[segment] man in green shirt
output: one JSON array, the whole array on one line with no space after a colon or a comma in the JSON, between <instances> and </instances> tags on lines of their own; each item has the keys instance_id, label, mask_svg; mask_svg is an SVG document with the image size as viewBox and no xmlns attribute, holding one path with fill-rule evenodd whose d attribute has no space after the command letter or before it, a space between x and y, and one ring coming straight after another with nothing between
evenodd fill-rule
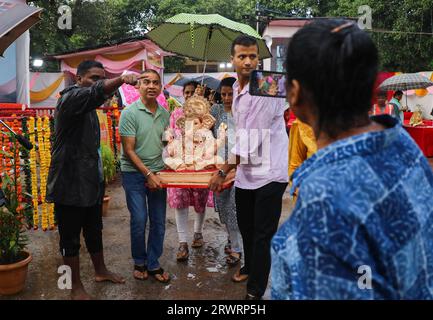
<instances>
[{"instance_id":1,"label":"man in green shirt","mask_svg":"<svg viewBox=\"0 0 433 320\"><path fill-rule=\"evenodd\" d=\"M119 128L122 141L121 166L123 187L125 191L127 204L131 217L130 227L132 256L134 260L134 278L145 281L150 273L158 281L166 283L170 280L169 274L162 269L158 261L163 251L163 244L165 233L166 201L166 189L161 188L162 181L155 173L165 168L162 156L163 150L162 136L165 130L169 125L169 114L163 107L158 104L156 99L161 92L161 80L159 74L151 69L143 72L143 77L139 84L140 99L122 111ZM149 233L146 246L145 230L148 216L150 221Z\"/></svg>"},{"instance_id":2,"label":"man in green shirt","mask_svg":"<svg viewBox=\"0 0 433 320\"><path fill-rule=\"evenodd\" d=\"M401 91L396 91L393 96L389 103L393 108L393 114L402 124L404 121L404 112L407 111L407 108L402 106L401 104L401 100L403 96L403 92Z\"/></svg>"}]
</instances>

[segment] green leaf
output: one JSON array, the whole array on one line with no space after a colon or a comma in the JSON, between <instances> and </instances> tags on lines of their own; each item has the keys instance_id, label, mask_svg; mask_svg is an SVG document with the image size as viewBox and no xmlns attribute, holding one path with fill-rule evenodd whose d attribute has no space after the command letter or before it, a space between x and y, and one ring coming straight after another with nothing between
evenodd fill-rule
<instances>
[{"instance_id":1,"label":"green leaf","mask_svg":"<svg viewBox=\"0 0 433 320\"><path fill-rule=\"evenodd\" d=\"M22 194L32 199L33 199L33 195L29 193L25 192L22 193Z\"/></svg>"},{"instance_id":2,"label":"green leaf","mask_svg":"<svg viewBox=\"0 0 433 320\"><path fill-rule=\"evenodd\" d=\"M16 241L15 240L11 240L9 244L9 249L13 249L16 243Z\"/></svg>"}]
</instances>

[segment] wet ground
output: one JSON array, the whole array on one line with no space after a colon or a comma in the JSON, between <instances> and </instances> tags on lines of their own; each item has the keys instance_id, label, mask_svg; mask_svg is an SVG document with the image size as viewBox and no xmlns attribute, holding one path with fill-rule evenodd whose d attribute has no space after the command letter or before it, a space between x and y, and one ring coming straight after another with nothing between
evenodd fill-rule
<instances>
[{"instance_id":1,"label":"wet ground","mask_svg":"<svg viewBox=\"0 0 433 320\"><path fill-rule=\"evenodd\" d=\"M132 269L133 263L130 253L129 224L129 213L127 209L123 190L119 178L108 187L107 192L111 197L108 217L104 217L104 227L103 234L106 263L112 271L120 274L126 278L126 283L122 285L116 285L108 283L94 283L93 278L93 268L85 247L81 247L81 269L83 282L89 293L98 299L141 299L160 300L241 299L245 296L245 283L233 283L230 279L238 267L228 267L225 262L224 246L227 238L224 226L220 224L217 213L211 208L207 208L203 234L206 242L203 248L190 250L189 262L179 263L175 259L178 246L177 234L173 209L168 209L167 214L166 235L163 255L160 260L161 265L171 274L173 280L168 284L162 284L150 278L145 281L135 280L132 276ZM7 299L69 299L69 290L59 290L57 283L60 275L56 271L63 261L58 251L58 231L45 232L39 231L28 231L30 242L28 248L33 256L33 260L30 264L25 289L17 295L6 297L0 297L0 300ZM291 209L287 191L284 197L282 216L279 223L288 219ZM193 211L191 208L190 220L191 240L193 231ZM433 158L429 158L429 163L433 168ZM264 297L269 298L269 290Z\"/></svg>"},{"instance_id":2,"label":"wet ground","mask_svg":"<svg viewBox=\"0 0 433 320\"><path fill-rule=\"evenodd\" d=\"M106 263L110 270L120 274L126 278L126 283L122 285L116 285L109 283L95 283L93 279L94 274L90 258L85 248L83 240L80 254L82 279L85 287L90 294L98 299L134 299L171 300L186 299L190 300L211 299L223 300L230 299L243 299L246 292L245 283L233 283L230 279L239 267L228 267L225 262L224 246L227 238L224 226L220 224L218 215L213 208L207 208L203 234L206 242L201 249L190 249L190 257L188 262L178 263L175 258L178 246L177 232L175 223L174 210L168 208L167 215L166 234L163 255L160 260L161 265L171 274L173 280L168 284L162 284L151 278L144 281L135 280L132 275L133 261L130 254L129 213L126 207L125 197L119 178L108 187L107 193L111 196L108 216L104 218L103 240ZM5 299L69 299L69 291L58 289L58 280L60 275L57 271L63 260L58 252L58 242L59 236L57 231L45 232L39 230L28 232L30 240L28 248L33 256L33 260L29 266L29 270L25 288L22 292L14 296L0 298ZM284 199L282 216L279 223L286 220L291 210L290 201L286 192ZM190 242L193 234L193 217L194 211L190 207ZM264 297L269 298L269 289Z\"/></svg>"}]
</instances>

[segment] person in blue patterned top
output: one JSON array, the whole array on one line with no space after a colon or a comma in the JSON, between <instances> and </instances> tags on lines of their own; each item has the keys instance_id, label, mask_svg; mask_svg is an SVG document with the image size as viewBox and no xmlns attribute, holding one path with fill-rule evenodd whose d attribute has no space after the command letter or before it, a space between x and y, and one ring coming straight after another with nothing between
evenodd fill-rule
<instances>
[{"instance_id":1,"label":"person in blue patterned top","mask_svg":"<svg viewBox=\"0 0 433 320\"><path fill-rule=\"evenodd\" d=\"M394 117L383 115L369 118L368 113L378 66L378 52L371 38L354 23L340 20L323 20L309 24L294 35L287 52L288 100L295 115L314 129L319 151L303 163L293 176L291 193L299 187L298 200L290 218L282 224L272 241L271 295L273 299L432 299L433 292L433 173L428 162L414 142Z\"/></svg>"},{"instance_id":2,"label":"person in blue patterned top","mask_svg":"<svg viewBox=\"0 0 433 320\"><path fill-rule=\"evenodd\" d=\"M235 188L233 187L214 194L215 211L219 212L220 222L226 226L228 237L228 242L224 250L227 255L226 260L228 265L233 266L237 264L241 261L242 243L242 239L237 221L235 198ZM223 78L220 84L220 90L223 104L214 104L210 112L216 121L212 130L215 138L218 138L218 131L221 124L225 124L227 127L226 143L218 151L218 155L225 161L229 161L229 151L233 146L235 138L234 134L235 130L235 125L231 110L233 101L233 89L232 87L236 80L234 77ZM232 170L231 175L235 175L235 170Z\"/></svg>"}]
</instances>

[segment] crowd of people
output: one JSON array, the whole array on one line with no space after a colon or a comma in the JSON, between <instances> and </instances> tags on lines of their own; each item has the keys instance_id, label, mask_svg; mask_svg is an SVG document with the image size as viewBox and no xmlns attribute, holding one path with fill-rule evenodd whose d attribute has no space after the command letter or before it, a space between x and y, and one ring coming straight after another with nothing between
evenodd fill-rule
<instances>
[{"instance_id":1,"label":"crowd of people","mask_svg":"<svg viewBox=\"0 0 433 320\"><path fill-rule=\"evenodd\" d=\"M94 61L81 62L77 72L77 84L62 91L56 110L55 140L48 184L47 198L55 203L60 235L60 251L66 264L72 268L72 297L78 299L89 298L80 279L79 254L81 229L94 266L96 281L125 282L122 277L112 273L106 268L103 257L101 203L104 188L100 155L99 128L95 109L123 83L136 85L141 98L122 111L119 127L122 143L121 166L122 183L130 216L131 247L134 279L144 280L151 276L163 283L170 281L170 274L158 261L163 254L167 203L175 212L179 246L176 258L179 262L188 260L190 249L204 246L203 229L209 194L213 191L215 208L227 230L226 264L240 266L231 278L235 282L246 282L246 300L262 300L271 274L271 297L275 299L432 299L433 253L432 211L433 203L433 172L423 154L402 127L401 92L396 92L389 104L379 95L376 106L371 106L378 66L378 52L371 38L354 23L341 20L319 20L305 26L296 33L288 46L286 61L286 81L287 99L250 95L250 74L257 69L260 58L257 39L243 35L235 39L231 47L232 63L238 77L222 79L219 90L220 100L209 109L215 123L212 129L216 139L221 123L232 129L223 148L217 151L225 161L211 178L208 189L184 188L162 188L164 181L156 174L165 168L163 157L165 145L162 138L167 128L181 132L178 119L186 116L182 105L168 111L159 105L156 99L162 90L160 74L148 69L138 76L127 75L106 81L103 65ZM278 229L282 208L283 195L288 185L295 201L292 215ZM197 82L189 82L183 88L185 104L196 96L204 96L203 88ZM288 104L296 119L288 135L284 119ZM367 267L370 271L367 285L360 283L359 267ZM228 175L235 175L234 186L223 191L222 186ZM188 230L188 216L191 205L194 209L194 231Z\"/></svg>"}]
</instances>

